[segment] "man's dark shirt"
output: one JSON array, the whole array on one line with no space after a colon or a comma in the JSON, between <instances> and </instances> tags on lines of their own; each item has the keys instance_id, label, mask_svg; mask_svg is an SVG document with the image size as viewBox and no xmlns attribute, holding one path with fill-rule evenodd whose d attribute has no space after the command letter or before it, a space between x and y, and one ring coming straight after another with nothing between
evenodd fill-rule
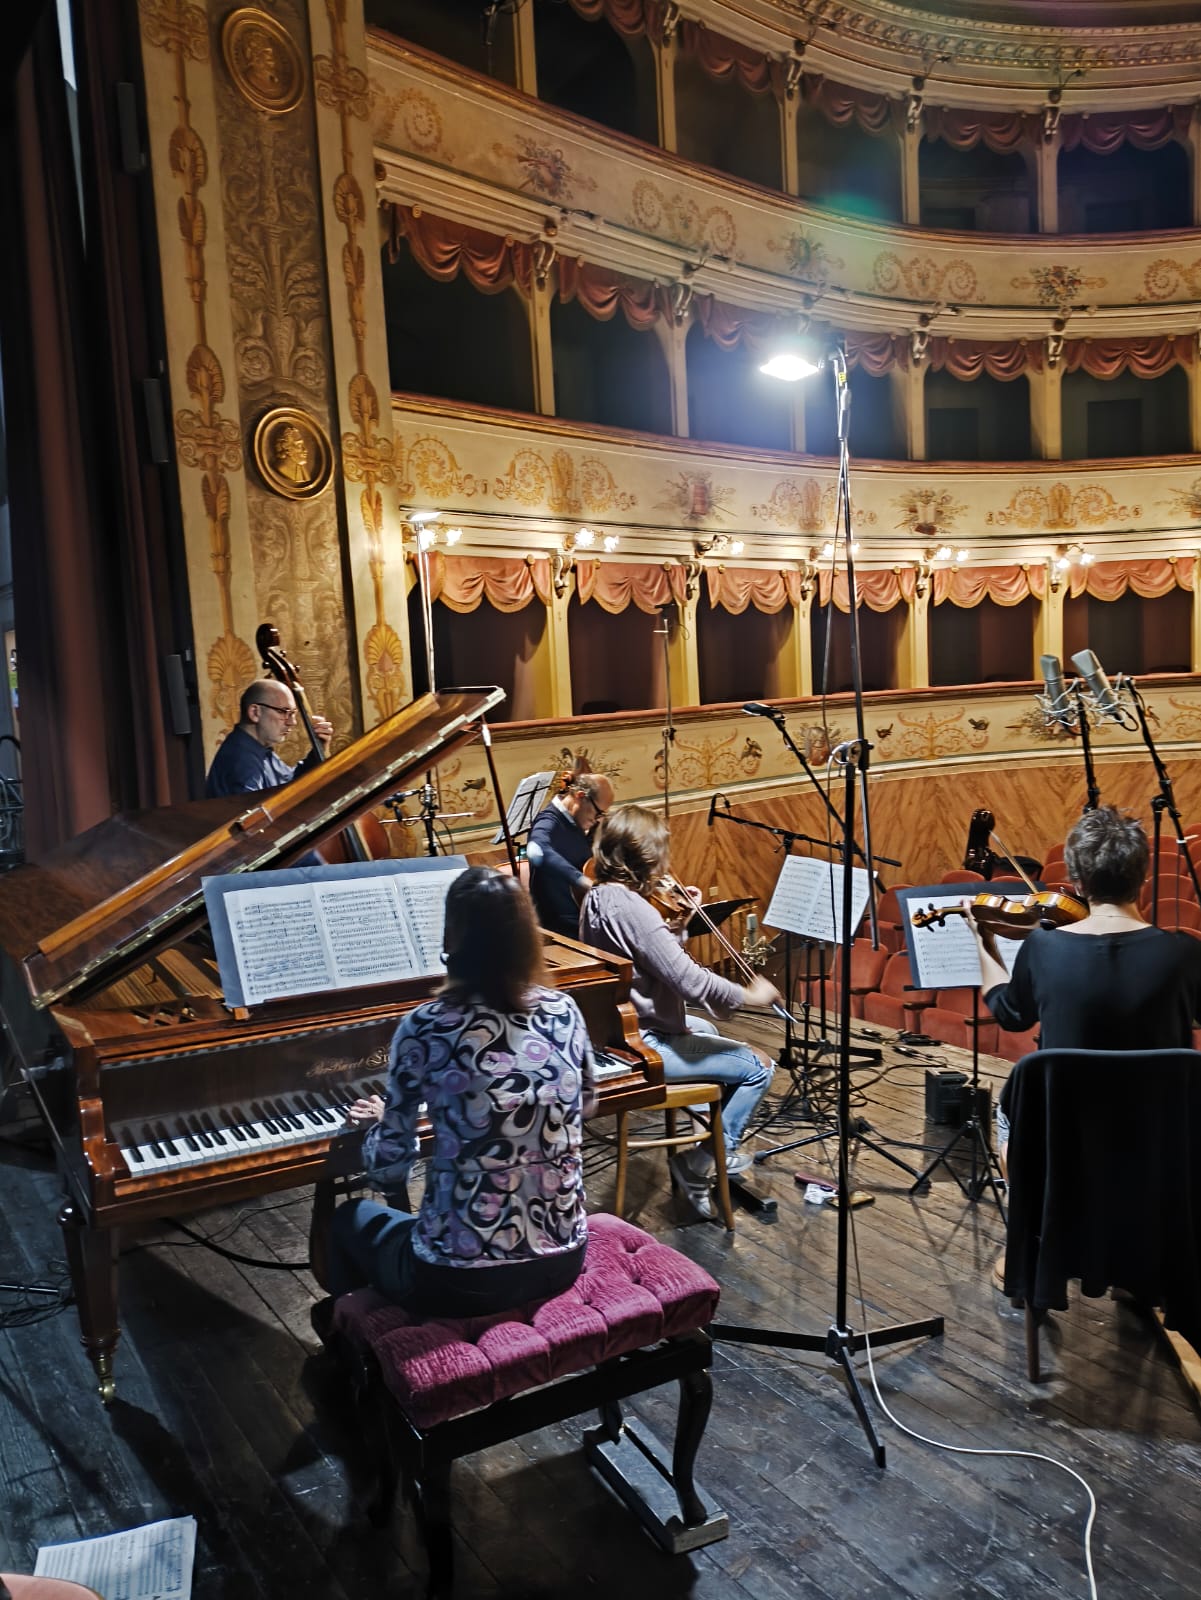
<instances>
[{"instance_id":1,"label":"man's dark shirt","mask_svg":"<svg viewBox=\"0 0 1201 1600\"><path fill-rule=\"evenodd\" d=\"M205 790L207 798L274 788L286 784L316 763L315 752L295 767L289 766L269 747L263 744L236 725L226 737L218 749L208 773Z\"/></svg>"},{"instance_id":2,"label":"man's dark shirt","mask_svg":"<svg viewBox=\"0 0 1201 1600\"><path fill-rule=\"evenodd\" d=\"M579 919L579 903L575 893L585 863L591 854L591 842L577 823L553 801L537 817L530 831L528 851L531 860L530 889L541 924L551 931L571 937L578 937Z\"/></svg>"},{"instance_id":3,"label":"man's dark shirt","mask_svg":"<svg viewBox=\"0 0 1201 1600\"><path fill-rule=\"evenodd\" d=\"M1039 1023L1041 1048L1140 1050L1190 1047L1193 1022L1201 1019L1201 943L1190 935L1149 928L1118 934L1078 935L1059 930L1034 929L1022 944L1009 983L991 988L984 998L996 1021L1007 1030L1024 1031Z\"/></svg>"}]
</instances>

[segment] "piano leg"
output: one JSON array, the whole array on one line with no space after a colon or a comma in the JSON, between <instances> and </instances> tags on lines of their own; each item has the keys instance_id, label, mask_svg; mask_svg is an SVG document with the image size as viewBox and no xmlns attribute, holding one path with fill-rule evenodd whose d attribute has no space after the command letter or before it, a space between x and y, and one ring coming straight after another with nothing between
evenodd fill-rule
<instances>
[{"instance_id":1,"label":"piano leg","mask_svg":"<svg viewBox=\"0 0 1201 1600\"><path fill-rule=\"evenodd\" d=\"M114 1399L113 1355L120 1336L117 1312L118 1229L91 1229L73 1198L68 1198L60 1209L58 1220L62 1230L72 1285L76 1301L82 1341L97 1374L99 1395L106 1406Z\"/></svg>"}]
</instances>

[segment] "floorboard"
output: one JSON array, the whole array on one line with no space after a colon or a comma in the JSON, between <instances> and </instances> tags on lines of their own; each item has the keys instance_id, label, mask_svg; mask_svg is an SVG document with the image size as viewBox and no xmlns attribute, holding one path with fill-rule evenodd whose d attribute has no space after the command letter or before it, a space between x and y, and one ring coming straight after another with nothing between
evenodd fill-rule
<instances>
[{"instance_id":1,"label":"floorboard","mask_svg":"<svg viewBox=\"0 0 1201 1600\"><path fill-rule=\"evenodd\" d=\"M319 1291L305 1269L309 1197L298 1192L201 1215L188 1223L207 1242L260 1264L229 1259L164 1223L127 1242L122 1261L123 1338L117 1354L118 1400L107 1413L96 1401L71 1306L15 1326L16 1295L0 1292L0 1457L3 1463L0 1569L31 1570L38 1545L189 1512L199 1521L195 1600L361 1600L421 1594L425 1564L410 1514L399 1504L389 1529L371 1530L356 1512L364 1480L347 1393L318 1350L307 1316ZM484 1452L455 1467L457 1593L473 1600L538 1600L588 1591L633 1600L938 1600L1087 1595L1081 1546L1085 1491L1055 1467L1024 1458L951 1455L904 1436L877 1410L864 1357L856 1365L889 1458L877 1471L839 1372L822 1356L726 1342L715 1353L715 1405L699 1464L703 1488L731 1517L730 1538L687 1557L661 1556L584 1463L577 1425L564 1424ZM958 1446L1048 1453L1084 1474L1101 1501L1093 1549L1103 1600L1183 1600L1201 1593L1192 1527L1201 1490L1201 1414L1164 1337L1125 1303L1079 1298L1042 1333L1046 1383L1026 1381L1023 1316L992 1288L988 1272L1004 1238L993 1201L968 1202L945 1166L921 1192L875 1149L856 1151L853 1182L874 1200L852 1214L847 1321L858 1330L942 1314L946 1334L879 1349L874 1369L885 1400L907 1426ZM723 1322L822 1335L836 1318L837 1214L806 1202L793 1173L832 1173L836 1150L831 1140L770 1156L753 1180L779 1203L774 1217L740 1213L736 1233L693 1219L669 1191L661 1152L632 1160L627 1215L707 1267L723 1287ZM24 1125L1 1141L0 1280L62 1283L56 1177L34 1127ZM919 1170L950 1133L923 1120L926 1067L968 1067L964 1054L938 1046L919 1060L897 1056L887 1035L882 1063L853 1070L852 1114ZM798 1115L802 1097L829 1108L837 1081L824 1058L812 1072L777 1075L761 1150L812 1131ZM613 1149L590 1138L585 1167L595 1209L612 1203ZM662 1437L670 1437L675 1395L666 1391L635 1400L628 1409ZM775 1025L750 1017L739 1031L778 1050ZM998 1093L1008 1065L982 1058L980 1079ZM966 1151L954 1152L950 1166L966 1175Z\"/></svg>"}]
</instances>

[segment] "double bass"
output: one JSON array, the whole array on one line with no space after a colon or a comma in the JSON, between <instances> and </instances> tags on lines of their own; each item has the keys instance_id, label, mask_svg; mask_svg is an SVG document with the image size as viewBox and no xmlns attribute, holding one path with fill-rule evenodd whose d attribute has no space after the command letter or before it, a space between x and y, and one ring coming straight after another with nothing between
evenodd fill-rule
<instances>
[{"instance_id":1,"label":"double bass","mask_svg":"<svg viewBox=\"0 0 1201 1600\"><path fill-rule=\"evenodd\" d=\"M312 712L297 669L283 652L278 628L266 621L257 628L255 638L265 672L290 690L316 762L321 763L327 759L327 753L315 730ZM391 854L389 841L382 825L374 815L366 814L338 835L322 844L318 854L329 865L388 858Z\"/></svg>"}]
</instances>

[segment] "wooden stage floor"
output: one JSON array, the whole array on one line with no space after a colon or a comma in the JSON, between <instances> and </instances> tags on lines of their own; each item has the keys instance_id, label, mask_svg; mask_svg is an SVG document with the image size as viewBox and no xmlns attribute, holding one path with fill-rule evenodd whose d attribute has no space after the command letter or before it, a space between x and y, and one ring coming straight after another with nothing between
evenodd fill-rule
<instances>
[{"instance_id":1,"label":"wooden stage floor","mask_svg":"<svg viewBox=\"0 0 1201 1600\"><path fill-rule=\"evenodd\" d=\"M31 1571L37 1546L191 1512L199 1522L195 1600L375 1600L421 1594L424 1565L410 1516L400 1507L389 1530L376 1532L354 1518L355 1444L339 1381L316 1356L307 1313L318 1292L307 1272L237 1265L164 1226L127 1246L122 1266L124 1333L117 1357L118 1398L107 1415L94 1396L72 1309L0 1332L0 1570ZM454 1471L459 1595L475 1597L556 1597L587 1593L659 1600L893 1600L897 1597L1084 1596L1084 1490L1055 1468L1025 1459L949 1455L908 1438L878 1416L889 1465L877 1471L839 1373L824 1358L727 1343L716 1351L714 1410L698 1466L704 1490L730 1514L731 1537L689 1557L662 1556L583 1464L576 1425L553 1428L463 1462ZM992 1289L988 1274L1004 1235L992 1200L969 1204L945 1171L921 1197L907 1194L908 1177L866 1147L856 1158L855 1180L876 1202L852 1213L867 1315L858 1308L852 1260L851 1324L858 1328L943 1314L946 1336L882 1350L875 1363L884 1398L908 1426L961 1446L1047 1452L1084 1474L1100 1499L1094 1546L1100 1596L1166 1599L1201 1595L1195 1525L1201 1494L1201 1421L1161 1337L1126 1304L1079 1299L1042 1335L1047 1380L1036 1388L1025 1377L1022 1315ZM758 1173L779 1207L769 1220L740 1213L735 1236L676 1212L659 1152L632 1160L631 1217L703 1264L723 1285L723 1321L824 1334L834 1316L835 1213L805 1203L792 1173L823 1170L821 1146L772 1158ZM61 1279L54 1176L44 1153L11 1124L1 1131L0 1280ZM855 1069L855 1113L887 1139L941 1143L948 1131L923 1124L923 1062L888 1052L882 1066ZM192 1226L243 1256L296 1264L306 1257L307 1193L198 1217ZM600 1210L612 1199L612 1153L590 1141L589 1197ZM672 1398L645 1397L630 1409L668 1437ZM981 1076L998 1087L1008 1066L986 1061ZM744 1030L774 1044L769 1024L750 1020ZM932 1060L961 1067L964 1058L942 1050Z\"/></svg>"}]
</instances>

